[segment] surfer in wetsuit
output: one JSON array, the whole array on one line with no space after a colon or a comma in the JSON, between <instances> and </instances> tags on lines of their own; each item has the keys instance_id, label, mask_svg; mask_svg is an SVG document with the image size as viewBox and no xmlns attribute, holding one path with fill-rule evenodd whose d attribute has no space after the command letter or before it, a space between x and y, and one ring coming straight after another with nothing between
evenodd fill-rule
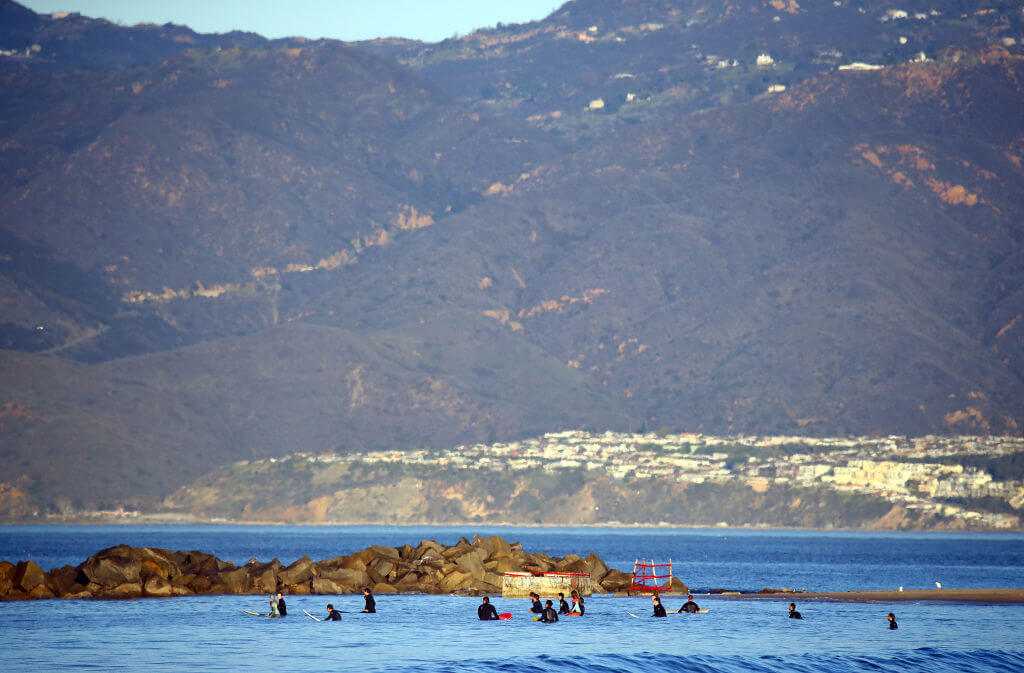
<instances>
[{"instance_id":1,"label":"surfer in wetsuit","mask_svg":"<svg viewBox=\"0 0 1024 673\"><path fill-rule=\"evenodd\" d=\"M558 596L560 602L559 611L558 609L559 614L569 614L570 610L569 604L565 601L564 593L560 592L559 591Z\"/></svg>"},{"instance_id":2,"label":"surfer in wetsuit","mask_svg":"<svg viewBox=\"0 0 1024 673\"><path fill-rule=\"evenodd\" d=\"M338 621L342 620L341 614L334 608L332 604L327 604L328 615L322 621Z\"/></svg>"},{"instance_id":3,"label":"surfer in wetsuit","mask_svg":"<svg viewBox=\"0 0 1024 673\"><path fill-rule=\"evenodd\" d=\"M270 604L270 612L264 616L271 618L278 618L282 616L279 611L279 606L277 601L274 596L270 596L269 600Z\"/></svg>"},{"instance_id":4,"label":"surfer in wetsuit","mask_svg":"<svg viewBox=\"0 0 1024 673\"><path fill-rule=\"evenodd\" d=\"M552 601L547 599L546 605L542 612L541 617L539 621L547 623L553 623L559 620L557 613L552 606Z\"/></svg>"},{"instance_id":5,"label":"surfer in wetsuit","mask_svg":"<svg viewBox=\"0 0 1024 673\"><path fill-rule=\"evenodd\" d=\"M895 630L899 628L897 622L896 622L894 613L888 613L887 619L889 623L888 630Z\"/></svg>"},{"instance_id":6,"label":"surfer in wetsuit","mask_svg":"<svg viewBox=\"0 0 1024 673\"><path fill-rule=\"evenodd\" d=\"M572 606L570 612L579 613L579 615L583 615L585 611L584 603L583 599L576 590L572 590L571 594L572 602Z\"/></svg>"},{"instance_id":7,"label":"surfer in wetsuit","mask_svg":"<svg viewBox=\"0 0 1024 673\"><path fill-rule=\"evenodd\" d=\"M530 592L530 596L532 603L530 610L531 613L539 614L543 613L543 608L540 601L539 595L533 592Z\"/></svg>"},{"instance_id":8,"label":"surfer in wetsuit","mask_svg":"<svg viewBox=\"0 0 1024 673\"><path fill-rule=\"evenodd\" d=\"M282 592L279 591L277 594L277 604L279 613L281 617L287 616L287 609L285 601Z\"/></svg>"},{"instance_id":9,"label":"surfer in wetsuit","mask_svg":"<svg viewBox=\"0 0 1024 673\"><path fill-rule=\"evenodd\" d=\"M661 603L660 598L656 595L652 596L653 608L653 613L652 617L666 617L667 615L666 611L664 607Z\"/></svg>"},{"instance_id":10,"label":"surfer in wetsuit","mask_svg":"<svg viewBox=\"0 0 1024 673\"><path fill-rule=\"evenodd\" d=\"M490 604L488 596L483 596L482 603L478 608L478 618L481 620L498 620L499 618L498 614L494 606Z\"/></svg>"},{"instance_id":11,"label":"surfer in wetsuit","mask_svg":"<svg viewBox=\"0 0 1024 673\"><path fill-rule=\"evenodd\" d=\"M375 613L375 600L370 589L365 586L363 590L365 604L364 609L360 612L365 613Z\"/></svg>"},{"instance_id":12,"label":"surfer in wetsuit","mask_svg":"<svg viewBox=\"0 0 1024 673\"><path fill-rule=\"evenodd\" d=\"M687 595L687 602L676 612L681 613L687 613L691 614L698 613L700 609L698 605L693 600L693 595Z\"/></svg>"},{"instance_id":13,"label":"surfer in wetsuit","mask_svg":"<svg viewBox=\"0 0 1024 673\"><path fill-rule=\"evenodd\" d=\"M796 610L796 607L794 603L789 603L789 618L794 619L802 619L802 616L800 612Z\"/></svg>"}]
</instances>

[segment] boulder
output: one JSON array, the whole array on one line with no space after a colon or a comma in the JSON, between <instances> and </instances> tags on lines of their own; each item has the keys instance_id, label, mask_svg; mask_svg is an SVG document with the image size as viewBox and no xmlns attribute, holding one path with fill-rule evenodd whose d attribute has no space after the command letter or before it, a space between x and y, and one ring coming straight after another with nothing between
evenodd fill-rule
<instances>
[{"instance_id":1,"label":"boulder","mask_svg":"<svg viewBox=\"0 0 1024 673\"><path fill-rule=\"evenodd\" d=\"M27 598L32 599L48 599L56 597L53 591L48 588L45 583L34 586L31 591L27 592Z\"/></svg>"},{"instance_id":2,"label":"boulder","mask_svg":"<svg viewBox=\"0 0 1024 673\"><path fill-rule=\"evenodd\" d=\"M308 582L313 576L314 565L311 559L307 556L303 556L286 568L278 573L278 579L280 583L290 585Z\"/></svg>"},{"instance_id":3,"label":"boulder","mask_svg":"<svg viewBox=\"0 0 1024 673\"><path fill-rule=\"evenodd\" d=\"M473 579L472 574L464 570L457 569L447 575L437 584L441 591L449 593L461 588Z\"/></svg>"},{"instance_id":4,"label":"boulder","mask_svg":"<svg viewBox=\"0 0 1024 673\"><path fill-rule=\"evenodd\" d=\"M386 579L384 575L375 570L372 566L368 566L365 571L370 580L374 584L381 583L385 583Z\"/></svg>"},{"instance_id":5,"label":"boulder","mask_svg":"<svg viewBox=\"0 0 1024 673\"><path fill-rule=\"evenodd\" d=\"M334 595L348 593L350 593L333 581L322 577L317 577L312 579L311 590L312 594L329 594Z\"/></svg>"},{"instance_id":6,"label":"boulder","mask_svg":"<svg viewBox=\"0 0 1024 673\"><path fill-rule=\"evenodd\" d=\"M578 557L574 561L567 563L563 562L555 564L555 568L558 572L575 573L586 574L590 572L587 563Z\"/></svg>"},{"instance_id":7,"label":"boulder","mask_svg":"<svg viewBox=\"0 0 1024 673\"><path fill-rule=\"evenodd\" d=\"M0 596L6 595L13 587L13 578L16 567L15 565L7 561L2 561L0 564Z\"/></svg>"},{"instance_id":8,"label":"boulder","mask_svg":"<svg viewBox=\"0 0 1024 673\"><path fill-rule=\"evenodd\" d=\"M605 577L609 573L609 568L597 554L592 552L585 559L588 567L588 571L591 576L592 583L596 584L600 584Z\"/></svg>"},{"instance_id":9,"label":"boulder","mask_svg":"<svg viewBox=\"0 0 1024 673\"><path fill-rule=\"evenodd\" d=\"M324 571L321 575L324 578L351 589L358 589L371 584L369 577L365 571L350 570L345 568Z\"/></svg>"},{"instance_id":10,"label":"boulder","mask_svg":"<svg viewBox=\"0 0 1024 673\"><path fill-rule=\"evenodd\" d=\"M362 572L366 569L367 565L366 561L361 556L355 555L351 555L341 566L346 569Z\"/></svg>"},{"instance_id":11,"label":"boulder","mask_svg":"<svg viewBox=\"0 0 1024 673\"><path fill-rule=\"evenodd\" d=\"M68 565L52 570L49 575L48 585L55 594L62 597L66 597L69 594L79 593L85 589L85 585L81 584L78 580L80 575L77 569Z\"/></svg>"},{"instance_id":12,"label":"boulder","mask_svg":"<svg viewBox=\"0 0 1024 673\"><path fill-rule=\"evenodd\" d=\"M414 551L414 558L418 559L422 559L428 556L441 557L445 548L435 541L429 540L422 540Z\"/></svg>"},{"instance_id":13,"label":"boulder","mask_svg":"<svg viewBox=\"0 0 1024 673\"><path fill-rule=\"evenodd\" d=\"M510 556L499 556L493 560L487 561L484 565L485 569L489 570L496 573L515 572L520 570L521 566Z\"/></svg>"},{"instance_id":14,"label":"boulder","mask_svg":"<svg viewBox=\"0 0 1024 673\"><path fill-rule=\"evenodd\" d=\"M109 555L104 557L97 556L89 557L79 568L88 580L107 588L112 588L124 584L140 584L140 578L141 562L124 556Z\"/></svg>"},{"instance_id":15,"label":"boulder","mask_svg":"<svg viewBox=\"0 0 1024 673\"><path fill-rule=\"evenodd\" d=\"M63 593L59 594L58 597L62 599L84 599L93 597L93 594L87 589L83 587L80 591Z\"/></svg>"},{"instance_id":16,"label":"boulder","mask_svg":"<svg viewBox=\"0 0 1024 673\"><path fill-rule=\"evenodd\" d=\"M670 585L669 592L673 593L688 594L689 592L688 586L676 577L672 577L670 581Z\"/></svg>"},{"instance_id":17,"label":"boulder","mask_svg":"<svg viewBox=\"0 0 1024 673\"><path fill-rule=\"evenodd\" d=\"M600 584L604 591L613 593L620 591L624 591L630 586L632 579L632 575L616 570L610 570Z\"/></svg>"},{"instance_id":18,"label":"boulder","mask_svg":"<svg viewBox=\"0 0 1024 673\"><path fill-rule=\"evenodd\" d=\"M390 558L397 561L401 558L399 550L395 548L378 545L373 545L367 548L367 550L372 552L373 556L378 557Z\"/></svg>"},{"instance_id":19,"label":"boulder","mask_svg":"<svg viewBox=\"0 0 1024 673\"><path fill-rule=\"evenodd\" d=\"M173 586L187 586L191 585L197 576L190 573L186 573L175 577L172 581Z\"/></svg>"},{"instance_id":20,"label":"boulder","mask_svg":"<svg viewBox=\"0 0 1024 673\"><path fill-rule=\"evenodd\" d=\"M236 594L249 593L252 588L252 581L250 577L248 568L243 567L234 569L221 571L216 575L214 584L217 588L217 593L231 593Z\"/></svg>"},{"instance_id":21,"label":"boulder","mask_svg":"<svg viewBox=\"0 0 1024 673\"><path fill-rule=\"evenodd\" d=\"M456 565L470 573L475 578L482 579L485 571L483 563L487 556L486 550L477 548L472 548L450 558Z\"/></svg>"},{"instance_id":22,"label":"boulder","mask_svg":"<svg viewBox=\"0 0 1024 673\"><path fill-rule=\"evenodd\" d=\"M45 585L47 578L46 574L38 564L33 561L22 561L17 564L13 575L12 582L14 587L24 592L29 593L38 586Z\"/></svg>"},{"instance_id":23,"label":"boulder","mask_svg":"<svg viewBox=\"0 0 1024 673\"><path fill-rule=\"evenodd\" d=\"M189 574L184 576L190 578L186 586L195 594L206 594L213 593L214 581L209 575L195 575Z\"/></svg>"},{"instance_id":24,"label":"boulder","mask_svg":"<svg viewBox=\"0 0 1024 673\"><path fill-rule=\"evenodd\" d=\"M397 589L393 586L387 583L382 582L374 585L371 590L375 594L396 594L398 593Z\"/></svg>"},{"instance_id":25,"label":"boulder","mask_svg":"<svg viewBox=\"0 0 1024 673\"><path fill-rule=\"evenodd\" d=\"M411 560L415 558L416 549L409 544L405 544L399 548L399 554L401 559L407 561Z\"/></svg>"},{"instance_id":26,"label":"boulder","mask_svg":"<svg viewBox=\"0 0 1024 673\"><path fill-rule=\"evenodd\" d=\"M484 549L487 553L489 555L494 552L494 546L491 538L485 538L477 534L474 534L472 542L473 546L480 549Z\"/></svg>"},{"instance_id":27,"label":"boulder","mask_svg":"<svg viewBox=\"0 0 1024 673\"><path fill-rule=\"evenodd\" d=\"M501 537L495 535L490 537L492 555L499 553L511 554L512 549L512 545Z\"/></svg>"},{"instance_id":28,"label":"boulder","mask_svg":"<svg viewBox=\"0 0 1024 673\"><path fill-rule=\"evenodd\" d=\"M119 584L111 588L105 588L102 595L108 598L136 598L142 596L142 584L137 582L127 582Z\"/></svg>"},{"instance_id":29,"label":"boulder","mask_svg":"<svg viewBox=\"0 0 1024 673\"><path fill-rule=\"evenodd\" d=\"M373 569L380 575L385 578L391 575L397 568L397 559L392 559L389 557L378 557L371 561L368 567Z\"/></svg>"},{"instance_id":30,"label":"boulder","mask_svg":"<svg viewBox=\"0 0 1024 673\"><path fill-rule=\"evenodd\" d=\"M173 595L174 586L172 585L171 581L159 575L153 575L147 580L143 586L143 591L147 596L160 597L167 597Z\"/></svg>"}]
</instances>

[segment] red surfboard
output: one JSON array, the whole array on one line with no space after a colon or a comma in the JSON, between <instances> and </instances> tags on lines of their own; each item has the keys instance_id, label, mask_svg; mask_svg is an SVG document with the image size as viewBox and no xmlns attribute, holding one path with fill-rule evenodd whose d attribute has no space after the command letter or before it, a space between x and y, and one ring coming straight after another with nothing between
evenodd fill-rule
<instances>
[{"instance_id":1,"label":"red surfboard","mask_svg":"<svg viewBox=\"0 0 1024 673\"><path fill-rule=\"evenodd\" d=\"M499 620L507 620L512 618L512 614L510 613L502 613L498 615Z\"/></svg>"}]
</instances>

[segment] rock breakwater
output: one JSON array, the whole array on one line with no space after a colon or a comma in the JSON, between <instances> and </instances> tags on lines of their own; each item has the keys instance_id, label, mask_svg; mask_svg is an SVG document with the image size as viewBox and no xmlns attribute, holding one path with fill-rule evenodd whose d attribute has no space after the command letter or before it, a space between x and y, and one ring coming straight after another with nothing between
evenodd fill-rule
<instances>
[{"instance_id":1,"label":"rock breakwater","mask_svg":"<svg viewBox=\"0 0 1024 673\"><path fill-rule=\"evenodd\" d=\"M450 547L427 539L414 546L391 547L374 545L353 554L314 562L307 555L286 566L276 559L263 563L254 558L241 567L200 551L176 551L120 545L100 551L77 566L65 566L45 572L34 561L0 562L0 600L59 598L123 598L179 596L203 594L259 594L280 591L289 594L352 594L369 586L377 594L402 593L482 595L500 593L504 572L561 572L590 574L594 592L614 593L627 589L631 575L608 567L594 552L584 557L574 554L558 557L524 551L521 544L509 542L497 536L488 537L474 536L472 541L464 538ZM685 584L673 578L671 590L685 592Z\"/></svg>"}]
</instances>

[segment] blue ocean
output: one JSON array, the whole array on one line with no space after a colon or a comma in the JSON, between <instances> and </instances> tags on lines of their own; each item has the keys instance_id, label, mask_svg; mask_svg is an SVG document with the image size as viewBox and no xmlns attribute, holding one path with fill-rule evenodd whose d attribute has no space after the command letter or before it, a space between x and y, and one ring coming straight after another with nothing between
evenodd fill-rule
<instances>
[{"instance_id":1,"label":"blue ocean","mask_svg":"<svg viewBox=\"0 0 1024 673\"><path fill-rule=\"evenodd\" d=\"M805 588L810 591L876 589L973 588L1024 588L1024 535L662 529L459 527L112 526L89 527L0 527L0 560L33 559L45 568L78 563L97 550L117 544L206 551L237 563L278 558L286 564L306 554L316 560L352 553L372 544L399 545L429 539L452 545L462 536L494 534L553 555L598 553L611 567L629 571L637 558L673 561L674 574L689 585L707 614L652 619L650 599L595 596L587 600L587 615L548 625L529 620L526 601L492 597L499 611L514 614L510 621L480 622L475 618L479 598L446 596L378 596L378 614L360 615L360 596L290 596L288 619L270 620L246 615L241 610L266 610L265 596L206 596L163 599L7 602L0 632L0 671L82 670L231 671L242 670L311 671L338 670L383 671L694 671L739 672L1024 671L1024 605L945 603L853 603L797 601L804 620L788 620L785 600L746 601L703 595L711 589ZM302 609L322 616L329 601L344 612L343 621L318 623L303 616ZM887 630L886 613L895 612L900 630ZM666 605L672 611L683 601L668 597Z\"/></svg>"}]
</instances>

